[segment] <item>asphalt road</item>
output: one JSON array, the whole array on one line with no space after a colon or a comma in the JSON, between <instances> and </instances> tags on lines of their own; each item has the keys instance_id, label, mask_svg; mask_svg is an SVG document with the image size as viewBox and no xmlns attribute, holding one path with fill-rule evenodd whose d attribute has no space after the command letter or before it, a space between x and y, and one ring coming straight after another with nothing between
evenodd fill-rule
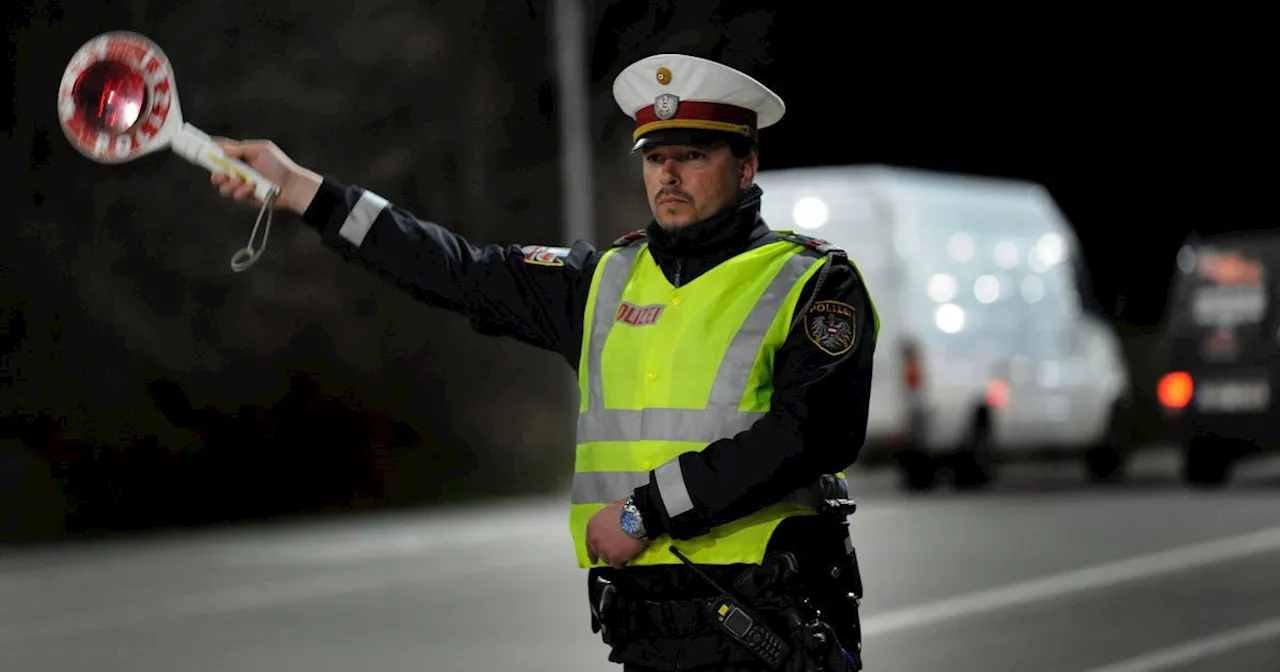
<instances>
[{"instance_id":1,"label":"asphalt road","mask_svg":"<svg viewBox=\"0 0 1280 672\"><path fill-rule=\"evenodd\" d=\"M573 565L562 502L549 498L455 510L188 532L0 554L0 671L80 672L439 670L605 671L615 669L589 628L583 575ZM908 496L897 492L888 473L861 474L852 480L862 509L852 518L867 586L865 658L870 672L1171 672L1280 670L1280 463L1246 465L1230 488L1214 492L1191 491L1178 484L1171 459L1151 452L1140 461L1130 484L1090 488L1070 465L1013 469L989 492Z\"/></svg>"}]
</instances>

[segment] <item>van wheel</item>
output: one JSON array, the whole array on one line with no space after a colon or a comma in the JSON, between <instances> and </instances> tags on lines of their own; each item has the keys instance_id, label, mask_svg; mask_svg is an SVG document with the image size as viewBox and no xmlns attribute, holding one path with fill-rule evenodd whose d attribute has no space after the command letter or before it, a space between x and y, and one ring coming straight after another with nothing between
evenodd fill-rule
<instances>
[{"instance_id":1,"label":"van wheel","mask_svg":"<svg viewBox=\"0 0 1280 672\"><path fill-rule=\"evenodd\" d=\"M990 437L990 417L987 409L984 407L977 409L970 434L961 450L951 456L951 469L955 486L960 489L984 488L994 481L995 466L989 441Z\"/></svg>"},{"instance_id":2,"label":"van wheel","mask_svg":"<svg viewBox=\"0 0 1280 672\"><path fill-rule=\"evenodd\" d=\"M917 449L909 449L898 454L896 458L901 478L901 485L903 489L914 492L920 492L930 490L936 486L937 462L933 457Z\"/></svg>"},{"instance_id":3,"label":"van wheel","mask_svg":"<svg viewBox=\"0 0 1280 672\"><path fill-rule=\"evenodd\" d=\"M1103 446L1089 450L1085 456L1086 469L1091 480L1098 483L1114 483L1122 481L1127 460L1120 450L1110 446Z\"/></svg>"},{"instance_id":4,"label":"van wheel","mask_svg":"<svg viewBox=\"0 0 1280 672\"><path fill-rule=\"evenodd\" d=\"M986 488L994 482L994 467L989 460L979 450L965 449L953 455L951 459L951 468L955 486L960 489L973 489Z\"/></svg>"},{"instance_id":5,"label":"van wheel","mask_svg":"<svg viewBox=\"0 0 1280 672\"><path fill-rule=\"evenodd\" d=\"M1123 402L1116 402L1111 411L1102 444L1089 449L1085 455L1085 465L1090 480L1101 483L1114 483L1123 480L1125 470L1131 454L1133 437L1131 416Z\"/></svg>"},{"instance_id":6,"label":"van wheel","mask_svg":"<svg viewBox=\"0 0 1280 672\"><path fill-rule=\"evenodd\" d=\"M1234 453L1229 443L1196 436L1191 440L1186 449L1183 466L1183 478L1189 484L1201 487L1221 487L1226 483L1234 457Z\"/></svg>"}]
</instances>

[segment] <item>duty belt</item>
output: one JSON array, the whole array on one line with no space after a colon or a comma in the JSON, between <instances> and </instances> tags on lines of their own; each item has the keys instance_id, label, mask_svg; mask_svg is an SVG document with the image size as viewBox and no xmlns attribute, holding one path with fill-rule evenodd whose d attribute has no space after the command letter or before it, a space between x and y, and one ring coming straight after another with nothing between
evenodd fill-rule
<instances>
[{"instance_id":1,"label":"duty belt","mask_svg":"<svg viewBox=\"0 0 1280 672\"><path fill-rule=\"evenodd\" d=\"M641 634L645 636L678 638L702 633L719 631L720 625L713 609L716 596L712 595L690 599L650 600L641 598L633 591L624 591L602 576L598 576L594 582L591 599L594 632L604 631L606 641L615 633ZM756 580L756 590L773 591L785 591L790 575L796 571L796 560L790 553L770 553L763 565L744 570L744 575L751 574ZM788 568L785 573L780 564L784 564Z\"/></svg>"},{"instance_id":2,"label":"duty belt","mask_svg":"<svg viewBox=\"0 0 1280 672\"><path fill-rule=\"evenodd\" d=\"M679 638L718 630L718 624L712 613L711 598L667 601L629 600L620 597L616 603L616 611L603 616L611 626L624 632L641 633L647 636Z\"/></svg>"}]
</instances>

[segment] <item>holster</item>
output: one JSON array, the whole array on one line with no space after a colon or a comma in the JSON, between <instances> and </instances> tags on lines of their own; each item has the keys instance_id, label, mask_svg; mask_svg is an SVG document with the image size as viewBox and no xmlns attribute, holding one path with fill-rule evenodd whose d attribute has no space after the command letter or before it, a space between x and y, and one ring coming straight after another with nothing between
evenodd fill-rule
<instances>
[{"instance_id":1,"label":"holster","mask_svg":"<svg viewBox=\"0 0 1280 672\"><path fill-rule=\"evenodd\" d=\"M802 631L800 640L813 643L808 649L809 667L796 668L802 670L862 670L862 639L860 607L863 596L863 584L855 546L852 542L847 518L857 507L851 500L830 499L819 505L819 524L816 530L804 530L779 541L779 546L794 554L798 568L795 585L788 592L799 596L802 625L793 625L793 629Z\"/></svg>"},{"instance_id":2,"label":"holster","mask_svg":"<svg viewBox=\"0 0 1280 672\"><path fill-rule=\"evenodd\" d=\"M791 639L798 645L786 668L787 672L851 672L861 670L861 629L859 611L861 595L861 582L855 554L850 550L843 561L823 563L796 561L798 569L795 584L785 593L793 598L790 605L782 611Z\"/></svg>"}]
</instances>

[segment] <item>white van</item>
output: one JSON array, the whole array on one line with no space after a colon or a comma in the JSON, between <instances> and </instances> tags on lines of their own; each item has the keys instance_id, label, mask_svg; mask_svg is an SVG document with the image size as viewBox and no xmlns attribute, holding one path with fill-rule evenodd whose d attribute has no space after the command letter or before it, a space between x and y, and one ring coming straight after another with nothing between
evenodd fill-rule
<instances>
[{"instance_id":1,"label":"white van","mask_svg":"<svg viewBox=\"0 0 1280 672\"><path fill-rule=\"evenodd\" d=\"M1123 428L1129 427L1130 383L1118 336L1103 318L1083 309L1080 283L1088 282L1074 233L1045 188L1035 183L880 166L846 166L761 171L756 181L763 190L763 216L770 227L825 239L845 249L858 266L882 320L875 360L866 455L884 451L894 457L910 490L934 487L940 468L947 468L958 487L990 483L996 463L1013 459L1080 457L1095 480L1118 480L1130 449Z\"/></svg>"}]
</instances>

